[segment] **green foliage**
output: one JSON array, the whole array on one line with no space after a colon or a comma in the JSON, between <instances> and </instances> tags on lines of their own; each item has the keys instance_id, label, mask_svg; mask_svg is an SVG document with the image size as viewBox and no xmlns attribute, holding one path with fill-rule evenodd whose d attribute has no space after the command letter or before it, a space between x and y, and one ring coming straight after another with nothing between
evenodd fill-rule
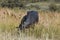
<instances>
[{"instance_id":1,"label":"green foliage","mask_svg":"<svg viewBox=\"0 0 60 40\"><path fill-rule=\"evenodd\" d=\"M16 7L22 7L20 8L24 7L24 3L22 1L18 0L6 0L2 2L1 5L3 7L13 8Z\"/></svg>"},{"instance_id":2,"label":"green foliage","mask_svg":"<svg viewBox=\"0 0 60 40\"><path fill-rule=\"evenodd\" d=\"M40 8L40 6L36 4L37 5L30 4L32 5L26 6L26 9L35 10L39 10Z\"/></svg>"},{"instance_id":3,"label":"green foliage","mask_svg":"<svg viewBox=\"0 0 60 40\"><path fill-rule=\"evenodd\" d=\"M55 4L51 3L49 6L50 11L57 11L57 6Z\"/></svg>"},{"instance_id":4,"label":"green foliage","mask_svg":"<svg viewBox=\"0 0 60 40\"><path fill-rule=\"evenodd\" d=\"M58 28L53 26L53 25L48 26L48 28L47 28L43 25L41 24L39 27L37 26L34 27L34 29L31 28L23 31L23 33L25 33L27 35L32 36L32 35L36 37L37 38L46 38L48 36L49 39L52 39L53 35L55 39L56 35L57 35L58 38L60 34L58 33L60 33L59 28L58 26Z\"/></svg>"}]
</instances>

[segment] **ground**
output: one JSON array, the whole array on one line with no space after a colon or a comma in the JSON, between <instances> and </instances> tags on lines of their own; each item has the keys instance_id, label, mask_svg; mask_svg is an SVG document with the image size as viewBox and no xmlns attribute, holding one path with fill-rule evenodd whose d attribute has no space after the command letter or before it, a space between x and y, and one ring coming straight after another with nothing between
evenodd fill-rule
<instances>
[{"instance_id":1,"label":"ground","mask_svg":"<svg viewBox=\"0 0 60 40\"><path fill-rule=\"evenodd\" d=\"M3 40L60 40L60 12L54 12L46 11L42 11L38 10L39 16L39 23L35 25L34 29L29 28L31 29L26 29L25 31L21 32L20 31L20 35L18 32L16 28L16 26L17 28L20 23L23 16L26 15L27 10L14 9L4 8L0 8L0 39Z\"/></svg>"}]
</instances>

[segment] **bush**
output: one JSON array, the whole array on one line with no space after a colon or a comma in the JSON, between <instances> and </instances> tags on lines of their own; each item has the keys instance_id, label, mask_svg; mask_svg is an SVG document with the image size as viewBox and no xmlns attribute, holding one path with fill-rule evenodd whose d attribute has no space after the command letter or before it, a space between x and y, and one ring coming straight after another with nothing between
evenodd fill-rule
<instances>
[{"instance_id":1,"label":"bush","mask_svg":"<svg viewBox=\"0 0 60 40\"><path fill-rule=\"evenodd\" d=\"M54 4L50 4L49 6L49 10L52 11L57 11L57 6Z\"/></svg>"},{"instance_id":2,"label":"bush","mask_svg":"<svg viewBox=\"0 0 60 40\"><path fill-rule=\"evenodd\" d=\"M34 9L39 10L40 8L40 6L38 5L32 5L32 4L25 7L28 9L33 9L36 10Z\"/></svg>"},{"instance_id":3,"label":"bush","mask_svg":"<svg viewBox=\"0 0 60 40\"><path fill-rule=\"evenodd\" d=\"M25 3L22 2L18 0L5 0L7 1L3 1L1 4L2 7L6 7L11 8L18 7L23 8Z\"/></svg>"}]
</instances>

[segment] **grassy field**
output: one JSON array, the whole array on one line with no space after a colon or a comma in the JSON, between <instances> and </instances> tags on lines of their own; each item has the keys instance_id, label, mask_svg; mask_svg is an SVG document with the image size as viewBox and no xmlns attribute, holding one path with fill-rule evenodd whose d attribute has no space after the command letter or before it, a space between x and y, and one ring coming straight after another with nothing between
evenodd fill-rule
<instances>
[{"instance_id":1,"label":"grassy field","mask_svg":"<svg viewBox=\"0 0 60 40\"><path fill-rule=\"evenodd\" d=\"M38 13L39 11L39 23L37 24L35 24L34 29L30 28L25 30L26 31L20 32L19 30L19 34L16 28L16 26L17 28L20 23L23 16L26 15L27 10L26 12L26 10L12 9L4 8L0 8L0 40L60 40L60 13L58 12L53 12L47 11L49 12L45 11L45 12L39 10Z\"/></svg>"}]
</instances>

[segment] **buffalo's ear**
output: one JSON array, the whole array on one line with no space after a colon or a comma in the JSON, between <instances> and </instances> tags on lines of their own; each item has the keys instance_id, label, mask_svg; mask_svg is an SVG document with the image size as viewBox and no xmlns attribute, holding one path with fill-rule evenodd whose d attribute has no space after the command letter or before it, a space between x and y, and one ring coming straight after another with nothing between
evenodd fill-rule
<instances>
[{"instance_id":1,"label":"buffalo's ear","mask_svg":"<svg viewBox=\"0 0 60 40\"><path fill-rule=\"evenodd\" d=\"M23 30L23 27L21 23L19 26L20 31L21 30Z\"/></svg>"},{"instance_id":2,"label":"buffalo's ear","mask_svg":"<svg viewBox=\"0 0 60 40\"><path fill-rule=\"evenodd\" d=\"M22 26L16 27L18 29L18 31L23 29Z\"/></svg>"}]
</instances>

